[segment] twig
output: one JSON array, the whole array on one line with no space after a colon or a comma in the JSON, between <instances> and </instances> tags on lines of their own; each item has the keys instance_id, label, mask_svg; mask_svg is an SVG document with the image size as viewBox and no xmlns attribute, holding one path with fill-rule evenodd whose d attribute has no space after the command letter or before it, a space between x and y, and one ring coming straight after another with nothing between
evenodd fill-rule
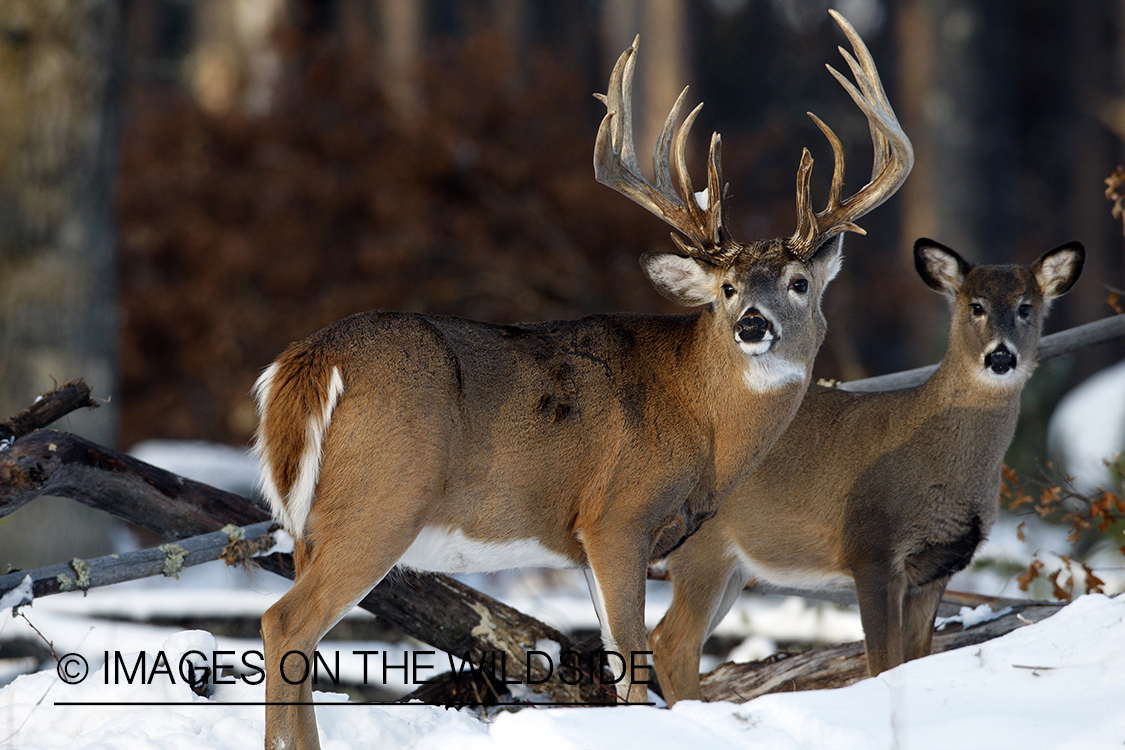
<instances>
[{"instance_id":1,"label":"twig","mask_svg":"<svg viewBox=\"0 0 1125 750\"><path fill-rule=\"evenodd\" d=\"M0 446L13 441L37 429L44 428L63 416L80 408L96 408L100 405L90 397L90 388L81 378L67 383L38 397L33 404L0 424Z\"/></svg>"}]
</instances>

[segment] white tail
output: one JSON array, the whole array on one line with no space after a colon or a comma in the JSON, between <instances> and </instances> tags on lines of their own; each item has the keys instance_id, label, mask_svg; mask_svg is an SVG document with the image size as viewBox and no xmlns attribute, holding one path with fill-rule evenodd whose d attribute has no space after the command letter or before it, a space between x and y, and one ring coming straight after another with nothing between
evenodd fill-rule
<instances>
[{"instance_id":1,"label":"white tail","mask_svg":"<svg viewBox=\"0 0 1125 750\"><path fill-rule=\"evenodd\" d=\"M925 384L898 392L858 393L813 386L788 430L749 478L723 500L718 514L669 558L668 570L674 589L673 604L649 640L667 703L700 697L698 665L703 641L725 615L748 580L810 588L855 583L866 641L868 668L872 675L929 653L936 609L950 576L967 565L997 516L1001 462L1016 428L1021 389L1036 366L1036 349L1050 300L1066 292L1080 274L1084 253L1079 243L1068 243L1046 254L1031 266L971 266L953 251L928 239L915 244L916 267L927 284L948 297L952 317L948 350L935 374Z\"/></svg>"},{"instance_id":2,"label":"white tail","mask_svg":"<svg viewBox=\"0 0 1125 750\"><path fill-rule=\"evenodd\" d=\"M677 253L648 253L641 262L659 292L701 311L684 315L596 315L579 320L503 326L403 313L371 312L351 316L290 347L262 376L255 390L261 415L257 442L272 508L295 537L295 586L262 617L267 673L266 747L309 748L318 746L310 686L279 680L278 667L287 652L311 653L324 633L395 565L447 572L486 571L525 565L586 567L601 621L604 645L631 657L645 649L643 609L646 564L676 548L716 511L719 498L749 472L791 419L809 382L810 367L825 333L820 297L839 267L842 230L859 231L852 222L896 190L913 162L910 147L884 97L868 52L847 22L837 16L861 61L852 65L860 88L848 87L873 127L877 173L856 204L833 195L832 217L799 237L738 244L729 235L716 136L712 141L707 192L694 193L683 160L690 115L672 145L678 102L656 149L656 186L641 177L633 153L629 92L637 45L625 51L614 70L594 157L595 176L661 216L680 232ZM645 700L645 686L621 683L617 692L626 700ZM807 203L808 153L801 166ZM669 159L674 149L677 168L673 181ZM838 179L844 167L836 146Z\"/></svg>"}]
</instances>

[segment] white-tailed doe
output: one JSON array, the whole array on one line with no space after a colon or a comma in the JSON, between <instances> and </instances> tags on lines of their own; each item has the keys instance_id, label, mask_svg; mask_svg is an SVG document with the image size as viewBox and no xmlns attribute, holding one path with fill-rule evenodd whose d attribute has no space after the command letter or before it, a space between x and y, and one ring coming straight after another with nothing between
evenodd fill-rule
<instances>
[{"instance_id":1,"label":"white-tailed doe","mask_svg":"<svg viewBox=\"0 0 1125 750\"><path fill-rule=\"evenodd\" d=\"M295 540L295 585L262 619L267 669L266 747L294 749L318 745L310 684L280 680L277 667L288 652L311 654L323 634L396 565L441 572L489 571L522 566L585 567L607 648L628 655L645 650L643 607L647 564L671 551L717 510L718 499L746 475L782 431L797 409L825 331L820 296L840 265L841 234L896 191L912 167L912 150L889 105L869 53L847 22L836 16L857 54L845 54L859 88L832 70L868 118L875 147L873 180L854 195L842 200L843 156L838 139L819 119L837 160L827 209L813 214L807 190L812 161L806 149L798 173L798 231L790 238L740 244L729 233L717 135L712 138L706 189L696 193L686 171L684 148L696 109L673 136L683 96L675 103L654 151L655 186L642 177L633 147L630 102L636 43L624 52L613 71L594 155L595 177L671 223L678 252L643 255L643 268L661 294L702 311L683 315L596 315L577 320L505 326L395 312L366 312L345 319L288 348L255 384L260 421L257 439L269 504ZM621 682L619 697L643 702L646 688Z\"/></svg>"},{"instance_id":2,"label":"white-tailed doe","mask_svg":"<svg viewBox=\"0 0 1125 750\"><path fill-rule=\"evenodd\" d=\"M722 500L719 513L669 557L668 568L674 591L673 604L649 639L666 701L701 698L698 666L703 641L727 613L748 580L808 588L855 584L865 638L869 674L873 675L930 652L935 611L951 575L966 566L998 515L1002 460L1015 432L1022 388L1035 367L1037 346L1050 300L1068 291L1079 275L1085 255L1081 244L1071 242L1047 253L1032 265L972 266L950 249L924 238L915 244L915 265L924 282L948 298L952 317L947 351L937 371L922 386L896 391L861 394L813 385L787 431L747 480Z\"/></svg>"}]
</instances>

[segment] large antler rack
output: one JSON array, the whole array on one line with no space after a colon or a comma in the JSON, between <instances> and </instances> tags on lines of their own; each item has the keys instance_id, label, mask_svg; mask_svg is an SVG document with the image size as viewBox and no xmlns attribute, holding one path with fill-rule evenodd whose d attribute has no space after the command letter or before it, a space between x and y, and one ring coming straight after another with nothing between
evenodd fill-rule
<instances>
[{"instance_id":1,"label":"large antler rack","mask_svg":"<svg viewBox=\"0 0 1125 750\"><path fill-rule=\"evenodd\" d=\"M663 219L685 237L686 241L676 234L671 235L683 254L723 267L729 266L741 248L730 236L726 226L726 192L721 177L719 133L713 133L709 151L707 188L698 194L694 191L686 165L685 150L688 135L702 104L688 114L678 132L673 132L688 88L682 91L669 113L653 152L655 187L643 176L636 158L632 121L632 83L640 36L622 53L611 74L608 95L594 95L607 106L607 113L600 126L595 146L594 161L595 177L599 182L616 190ZM674 180L672 173L673 155L676 175Z\"/></svg>"},{"instance_id":2,"label":"large antler rack","mask_svg":"<svg viewBox=\"0 0 1125 750\"><path fill-rule=\"evenodd\" d=\"M866 234L854 221L880 205L898 190L912 169L914 156L911 144L901 127L885 94L874 62L865 44L848 21L836 11L830 10L831 15L841 27L855 51L854 59L843 47L838 48L855 76L858 88L831 66L826 66L868 118L875 153L871 181L854 195L844 199L840 198L844 175L844 155L839 139L827 125L812 113L808 113L830 142L834 158L834 170L827 207L822 211L814 214L811 204L809 189L813 160L808 150L804 149L797 175L797 229L788 242L790 250L802 260L807 260L827 238L846 231Z\"/></svg>"}]
</instances>

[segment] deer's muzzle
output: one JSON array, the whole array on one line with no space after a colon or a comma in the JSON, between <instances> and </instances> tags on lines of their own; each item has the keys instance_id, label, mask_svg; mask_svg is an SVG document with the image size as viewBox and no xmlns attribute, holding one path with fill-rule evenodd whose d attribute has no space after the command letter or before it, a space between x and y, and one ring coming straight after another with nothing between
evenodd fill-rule
<instances>
[{"instance_id":1,"label":"deer's muzzle","mask_svg":"<svg viewBox=\"0 0 1125 750\"><path fill-rule=\"evenodd\" d=\"M996 348L985 356L984 363L987 368L991 369L994 374L1001 375L1005 374L1016 367L1017 361L1016 355L1007 348L1005 344L1001 344Z\"/></svg>"},{"instance_id":2,"label":"deer's muzzle","mask_svg":"<svg viewBox=\"0 0 1125 750\"><path fill-rule=\"evenodd\" d=\"M755 308L749 308L744 316L740 318L736 326L736 336L740 342L755 343L763 341L772 328L770 321Z\"/></svg>"}]
</instances>

